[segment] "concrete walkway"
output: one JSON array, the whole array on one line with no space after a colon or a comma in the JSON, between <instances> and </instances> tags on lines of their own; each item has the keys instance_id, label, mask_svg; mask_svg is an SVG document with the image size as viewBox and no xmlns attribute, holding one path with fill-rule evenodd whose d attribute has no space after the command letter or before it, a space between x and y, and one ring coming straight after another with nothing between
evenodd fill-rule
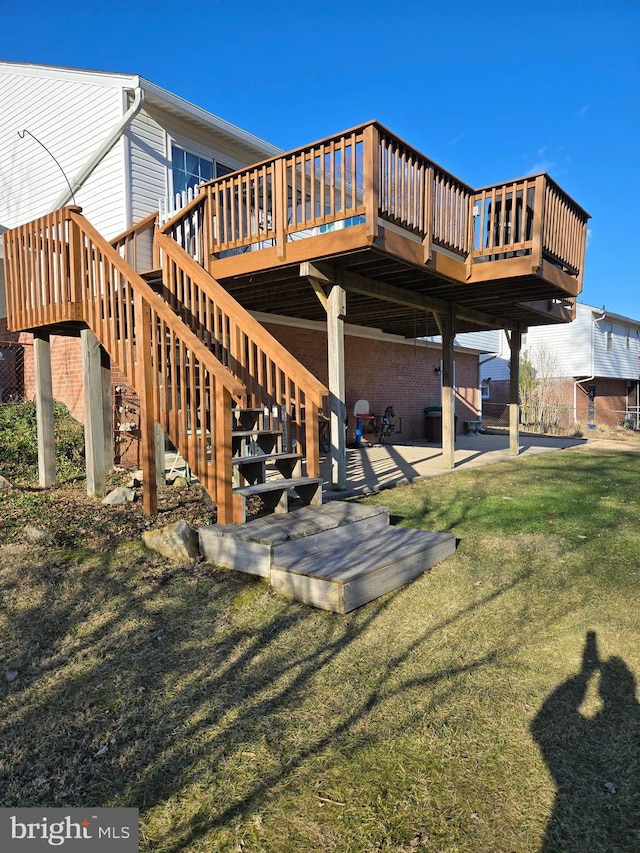
<instances>
[{"instance_id":1,"label":"concrete walkway","mask_svg":"<svg viewBox=\"0 0 640 853\"><path fill-rule=\"evenodd\" d=\"M364 445L358 449L347 449L347 489L343 491L333 491L330 486L330 461L328 457L321 458L321 472L324 482L324 500L342 499L346 497L368 494L399 485L470 469L528 457L537 454L586 444L586 439L542 436L528 434L520 436L520 453L518 457L511 456L509 449L509 436L506 432L493 434L460 435L456 437L455 469L442 468L442 451L440 446L419 440L404 444L396 441L385 445Z\"/></svg>"}]
</instances>

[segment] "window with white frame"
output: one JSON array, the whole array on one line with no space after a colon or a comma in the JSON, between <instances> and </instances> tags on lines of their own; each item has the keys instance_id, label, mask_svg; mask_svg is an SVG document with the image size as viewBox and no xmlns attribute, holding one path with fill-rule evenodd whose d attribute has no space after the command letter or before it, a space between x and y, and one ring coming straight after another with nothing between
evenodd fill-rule
<instances>
[{"instance_id":1,"label":"window with white frame","mask_svg":"<svg viewBox=\"0 0 640 853\"><path fill-rule=\"evenodd\" d=\"M187 150L176 143L172 143L171 151L172 190L174 195L186 191L190 188L194 188L199 184L209 181L216 177L220 177L231 172L233 168L221 163L215 159L202 156Z\"/></svg>"},{"instance_id":2,"label":"window with white frame","mask_svg":"<svg viewBox=\"0 0 640 853\"><path fill-rule=\"evenodd\" d=\"M613 326L610 325L606 333L606 350L610 351L613 347Z\"/></svg>"}]
</instances>

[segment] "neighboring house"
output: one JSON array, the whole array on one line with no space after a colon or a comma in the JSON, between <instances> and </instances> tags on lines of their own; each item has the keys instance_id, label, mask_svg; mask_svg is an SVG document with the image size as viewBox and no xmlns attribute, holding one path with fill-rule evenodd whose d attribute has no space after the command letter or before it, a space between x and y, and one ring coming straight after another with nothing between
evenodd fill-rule
<instances>
[{"instance_id":1,"label":"neighboring house","mask_svg":"<svg viewBox=\"0 0 640 853\"><path fill-rule=\"evenodd\" d=\"M566 326L530 326L522 341L522 352L531 362L536 382L541 386L546 405L545 420L552 426L568 427L575 423L585 425L613 425L626 422L640 429L640 321L577 302L575 320ZM504 333L492 333L496 336L492 354L480 357L483 416L489 421L500 417L508 400L509 376L509 347ZM482 342L489 350L490 342L484 338ZM464 336L473 339L476 335Z\"/></svg>"},{"instance_id":2,"label":"neighboring house","mask_svg":"<svg viewBox=\"0 0 640 853\"><path fill-rule=\"evenodd\" d=\"M0 226L9 229L68 204L77 204L94 227L109 240L159 208L172 213L175 194L185 193L199 184L280 153L280 149L158 87L139 76L4 62L0 62ZM346 326L346 405L349 414L358 398L368 399L372 412L380 413L391 403L402 418L402 438L424 437L423 406L440 402L440 346L357 326ZM262 323L322 381L327 382L326 326L321 322L273 314L260 317ZM66 403L75 417L82 421L83 407L79 340L72 337L52 338L54 396ZM119 460L137 463L137 400L120 375L114 370L114 422ZM479 403L477 367L479 350L472 344L457 353L457 407L459 418L476 417ZM0 340L19 337L6 332L4 290L0 280ZM137 269L151 268L151 242L145 252L139 249ZM28 353L25 374L27 396L32 390Z\"/></svg>"}]
</instances>

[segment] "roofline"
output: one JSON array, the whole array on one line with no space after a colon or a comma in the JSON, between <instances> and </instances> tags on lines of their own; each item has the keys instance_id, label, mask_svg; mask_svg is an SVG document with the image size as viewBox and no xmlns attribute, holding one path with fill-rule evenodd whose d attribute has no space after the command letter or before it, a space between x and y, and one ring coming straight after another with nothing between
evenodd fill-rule
<instances>
[{"instance_id":1,"label":"roofline","mask_svg":"<svg viewBox=\"0 0 640 853\"><path fill-rule=\"evenodd\" d=\"M145 92L187 113L197 120L233 136L246 144L264 151L267 157L283 154L284 150L207 111L171 92L139 76L139 84Z\"/></svg>"},{"instance_id":2,"label":"roofline","mask_svg":"<svg viewBox=\"0 0 640 853\"><path fill-rule=\"evenodd\" d=\"M43 76L47 74L62 77L74 77L81 74L89 82L132 90L141 87L148 95L177 109L199 122L233 137L243 144L247 145L263 153L265 158L282 154L284 150L254 135L136 74L107 71L99 71L33 63L26 63L0 60L0 71L21 71L31 76Z\"/></svg>"},{"instance_id":3,"label":"roofline","mask_svg":"<svg viewBox=\"0 0 640 853\"><path fill-rule=\"evenodd\" d=\"M640 326L640 320L639 320L607 310L605 306L597 307L578 302L577 305L581 306L591 311L592 314L595 313L603 314L602 319L608 318L637 326Z\"/></svg>"}]
</instances>

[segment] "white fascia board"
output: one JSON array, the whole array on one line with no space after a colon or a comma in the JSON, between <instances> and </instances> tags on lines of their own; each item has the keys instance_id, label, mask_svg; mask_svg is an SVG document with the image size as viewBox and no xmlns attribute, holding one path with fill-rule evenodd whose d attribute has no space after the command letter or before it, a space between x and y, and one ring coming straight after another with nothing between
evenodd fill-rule
<instances>
[{"instance_id":1,"label":"white fascia board","mask_svg":"<svg viewBox=\"0 0 640 853\"><path fill-rule=\"evenodd\" d=\"M248 132L158 86L143 78L139 78L139 84L144 89L147 102L151 104L155 101L160 106L168 106L185 114L208 128L214 128L253 148L263 152L265 158L283 154L284 150L267 142Z\"/></svg>"}]
</instances>

